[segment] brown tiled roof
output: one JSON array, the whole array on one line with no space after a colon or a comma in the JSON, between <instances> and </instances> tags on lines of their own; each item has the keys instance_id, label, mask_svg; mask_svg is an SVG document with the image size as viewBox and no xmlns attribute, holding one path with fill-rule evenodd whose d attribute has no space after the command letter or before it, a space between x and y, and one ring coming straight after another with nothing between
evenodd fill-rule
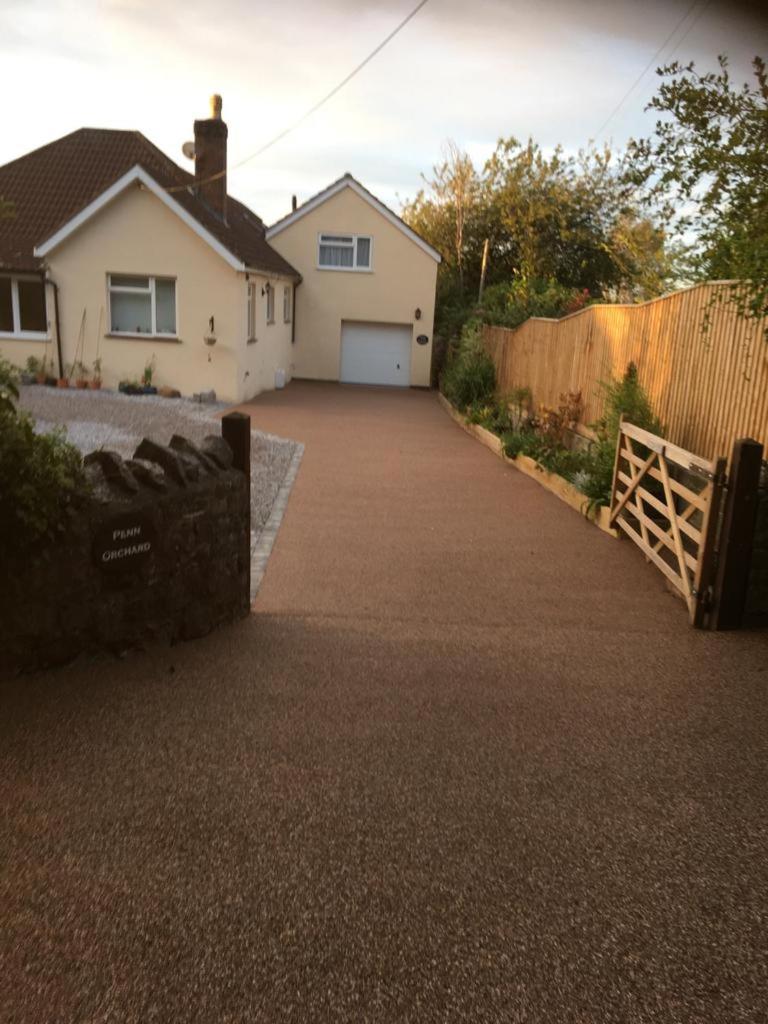
<instances>
[{"instance_id":1,"label":"brown tiled roof","mask_svg":"<svg viewBox=\"0 0 768 1024\"><path fill-rule=\"evenodd\" d=\"M42 243L134 166L139 165L163 188L193 184L194 176L179 167L138 131L83 128L0 167L0 199L12 205L12 216L0 219L0 269L38 270L42 262L33 255L34 247ZM184 190L173 193L173 198L221 243L234 256L250 268L299 278L299 273L266 242L264 223L244 205L231 197L227 201L227 223L223 222L205 203L190 192Z\"/></svg>"}]
</instances>

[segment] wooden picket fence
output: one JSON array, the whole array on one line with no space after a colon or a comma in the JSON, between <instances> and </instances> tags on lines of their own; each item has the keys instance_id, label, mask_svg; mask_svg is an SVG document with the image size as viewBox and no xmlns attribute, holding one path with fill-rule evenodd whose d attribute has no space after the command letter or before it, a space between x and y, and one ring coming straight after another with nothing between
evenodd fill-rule
<instances>
[{"instance_id":1,"label":"wooden picket fence","mask_svg":"<svg viewBox=\"0 0 768 1024\"><path fill-rule=\"evenodd\" d=\"M645 555L667 578L686 601L691 623L699 628L712 605L716 549L720 507L725 485L726 459L706 460L636 426L622 420L617 447L612 489L610 523L621 529L635 542Z\"/></svg>"},{"instance_id":2,"label":"wooden picket fence","mask_svg":"<svg viewBox=\"0 0 768 1024\"><path fill-rule=\"evenodd\" d=\"M728 453L735 438L750 436L768 446L768 345L764 336L766 322L746 321L729 299L731 282L715 282L690 288L638 305L594 305L561 320L531 318L515 330L486 326L483 339L496 367L498 391L505 394L519 387L531 387L535 407L558 407L561 393L580 390L584 404L581 429L588 433L588 425L601 417L604 411L602 382L622 376L631 361L671 442L713 460Z\"/></svg>"}]
</instances>

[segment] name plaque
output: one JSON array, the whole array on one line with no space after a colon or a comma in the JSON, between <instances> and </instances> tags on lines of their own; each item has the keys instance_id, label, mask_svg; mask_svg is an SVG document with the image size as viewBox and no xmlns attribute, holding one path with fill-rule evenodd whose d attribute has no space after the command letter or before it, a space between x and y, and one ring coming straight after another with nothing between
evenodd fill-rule
<instances>
[{"instance_id":1,"label":"name plaque","mask_svg":"<svg viewBox=\"0 0 768 1024\"><path fill-rule=\"evenodd\" d=\"M148 560L153 554L157 545L156 531L149 516L138 513L128 513L111 520L101 526L96 535L93 546L93 559L103 570L131 570Z\"/></svg>"}]
</instances>

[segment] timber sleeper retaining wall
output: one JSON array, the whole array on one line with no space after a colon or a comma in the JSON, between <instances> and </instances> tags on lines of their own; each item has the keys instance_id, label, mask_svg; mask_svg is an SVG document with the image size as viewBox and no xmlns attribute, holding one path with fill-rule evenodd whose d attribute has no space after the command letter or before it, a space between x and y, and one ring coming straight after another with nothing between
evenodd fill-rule
<instances>
[{"instance_id":1,"label":"timber sleeper retaining wall","mask_svg":"<svg viewBox=\"0 0 768 1024\"><path fill-rule=\"evenodd\" d=\"M618 532L609 525L610 512L608 508L603 506L596 509L590 509L588 499L572 484L562 477L547 470L533 459L521 454L512 459L504 453L502 441L497 435L479 425L470 423L440 392L438 398L443 407L459 426L493 452L505 462L530 477L603 531L615 538L619 538Z\"/></svg>"}]
</instances>

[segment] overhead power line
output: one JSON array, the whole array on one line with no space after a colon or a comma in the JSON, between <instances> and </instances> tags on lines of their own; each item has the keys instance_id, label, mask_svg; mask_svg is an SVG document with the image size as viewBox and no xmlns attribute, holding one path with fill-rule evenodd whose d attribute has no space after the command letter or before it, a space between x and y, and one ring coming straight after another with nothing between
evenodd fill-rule
<instances>
[{"instance_id":1,"label":"overhead power line","mask_svg":"<svg viewBox=\"0 0 768 1024\"><path fill-rule=\"evenodd\" d=\"M238 168L260 155L291 133L333 97L359 73L377 54L381 52L394 37L407 25L426 4L429 0L421 0L414 9L368 54L363 61L354 68L349 74L321 99L309 109L295 122L266 143L250 155L233 165L233 169Z\"/></svg>"},{"instance_id":2,"label":"overhead power line","mask_svg":"<svg viewBox=\"0 0 768 1024\"><path fill-rule=\"evenodd\" d=\"M638 85L655 63L670 41L693 11L699 0L693 1L638 76L609 115L595 134L593 138L597 141Z\"/></svg>"},{"instance_id":3,"label":"overhead power line","mask_svg":"<svg viewBox=\"0 0 768 1024\"><path fill-rule=\"evenodd\" d=\"M416 6L349 74L291 125L248 156L239 161L231 166L230 170L237 169L260 155L291 133L333 97L385 48L390 41L407 25L426 4L429 0L421 0ZM194 182L197 187L217 180L225 176L228 171L221 171L200 182ZM188 185L171 187L166 191L173 192L186 190Z\"/></svg>"}]
</instances>

